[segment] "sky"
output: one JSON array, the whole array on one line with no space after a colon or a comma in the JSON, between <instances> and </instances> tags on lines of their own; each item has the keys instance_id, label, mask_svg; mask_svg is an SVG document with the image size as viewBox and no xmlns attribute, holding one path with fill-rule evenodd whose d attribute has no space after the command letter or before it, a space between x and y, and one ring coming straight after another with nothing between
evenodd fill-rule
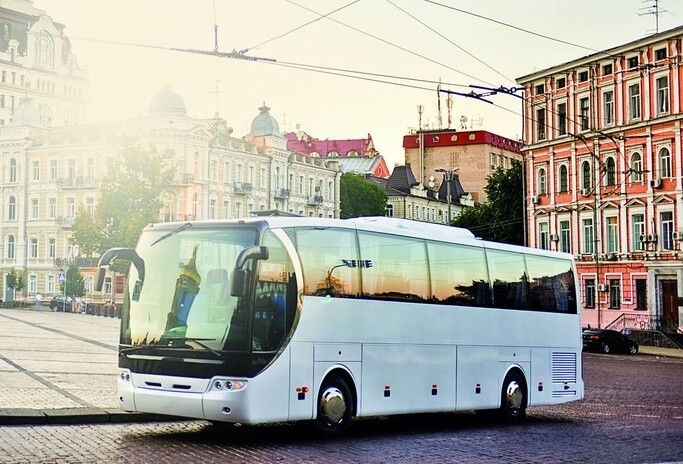
<instances>
[{"instance_id":1,"label":"sky","mask_svg":"<svg viewBox=\"0 0 683 464\"><path fill-rule=\"evenodd\" d=\"M80 66L88 70L90 82L87 123L113 121L145 115L151 97L166 84L183 97L190 116L207 119L218 113L240 138L248 133L250 124L265 102L283 131L301 130L322 140L371 137L390 168L404 162L402 137L420 126L418 107L423 106L422 128L439 128L437 82L443 91L471 92L470 85L513 88L518 77L654 34L656 23L652 10L656 0L368 0L34 0L34 6L44 10L54 21L64 24ZM450 127L459 129L461 116L467 117L469 128L486 130L516 140L521 138L521 99L500 93L489 98L495 105L454 95ZM659 0L659 32L683 25L683 0ZM214 50L214 25L218 26L218 51L249 50L244 54L276 61L245 61L173 51L169 48ZM448 127L447 93L441 92L441 127ZM349 71L355 78L334 75L330 68Z\"/></svg>"}]
</instances>

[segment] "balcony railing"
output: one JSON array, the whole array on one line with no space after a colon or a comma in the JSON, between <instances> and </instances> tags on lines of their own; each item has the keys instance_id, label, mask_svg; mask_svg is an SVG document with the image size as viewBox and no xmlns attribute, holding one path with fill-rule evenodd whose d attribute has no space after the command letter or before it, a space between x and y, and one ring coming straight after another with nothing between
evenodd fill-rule
<instances>
[{"instance_id":1,"label":"balcony railing","mask_svg":"<svg viewBox=\"0 0 683 464\"><path fill-rule=\"evenodd\" d=\"M92 188L97 187L97 179L90 177L77 176L75 177L59 178L56 182L58 187L63 188Z\"/></svg>"},{"instance_id":2,"label":"balcony railing","mask_svg":"<svg viewBox=\"0 0 683 464\"><path fill-rule=\"evenodd\" d=\"M75 217L56 217L54 219L55 221L55 225L63 227L72 227L75 220Z\"/></svg>"},{"instance_id":3,"label":"balcony railing","mask_svg":"<svg viewBox=\"0 0 683 464\"><path fill-rule=\"evenodd\" d=\"M252 185L251 183L241 182L235 182L234 185L234 193L240 195L247 195L251 193L252 191Z\"/></svg>"},{"instance_id":4,"label":"balcony railing","mask_svg":"<svg viewBox=\"0 0 683 464\"><path fill-rule=\"evenodd\" d=\"M282 199L286 199L290 197L290 190L288 189L277 189L275 193L275 198Z\"/></svg>"},{"instance_id":5,"label":"balcony railing","mask_svg":"<svg viewBox=\"0 0 683 464\"><path fill-rule=\"evenodd\" d=\"M181 186L188 185L194 182L194 174L190 173L181 173L176 175L173 181L173 184L177 186Z\"/></svg>"},{"instance_id":6,"label":"balcony railing","mask_svg":"<svg viewBox=\"0 0 683 464\"><path fill-rule=\"evenodd\" d=\"M71 259L61 258L55 258L53 262L54 268L63 269L69 266L73 261L80 268L93 268L97 267L98 262L99 258L93 258L79 257Z\"/></svg>"},{"instance_id":7,"label":"balcony railing","mask_svg":"<svg viewBox=\"0 0 683 464\"><path fill-rule=\"evenodd\" d=\"M311 206L318 206L322 205L323 201L323 197L319 195L314 195L316 196L310 196L308 199L307 204Z\"/></svg>"}]
</instances>

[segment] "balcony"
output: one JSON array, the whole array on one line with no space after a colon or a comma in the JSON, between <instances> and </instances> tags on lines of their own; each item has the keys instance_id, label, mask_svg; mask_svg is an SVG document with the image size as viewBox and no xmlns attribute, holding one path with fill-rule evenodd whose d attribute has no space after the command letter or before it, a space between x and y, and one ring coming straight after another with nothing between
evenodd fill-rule
<instances>
[{"instance_id":1,"label":"balcony","mask_svg":"<svg viewBox=\"0 0 683 464\"><path fill-rule=\"evenodd\" d=\"M185 186L190 184L194 182L194 174L190 173L178 173L173 180L173 185L178 186Z\"/></svg>"},{"instance_id":2,"label":"balcony","mask_svg":"<svg viewBox=\"0 0 683 464\"><path fill-rule=\"evenodd\" d=\"M290 190L288 189L277 189L274 195L276 199L288 199L290 196Z\"/></svg>"},{"instance_id":3,"label":"balcony","mask_svg":"<svg viewBox=\"0 0 683 464\"><path fill-rule=\"evenodd\" d=\"M310 196L307 201L308 206L321 206L323 202L323 197L319 195L314 195L316 196Z\"/></svg>"},{"instance_id":4,"label":"balcony","mask_svg":"<svg viewBox=\"0 0 683 464\"><path fill-rule=\"evenodd\" d=\"M72 259L60 258L54 258L53 263L54 268L63 269L69 266L73 262L80 268L96 268L98 263L99 258L93 258L80 257Z\"/></svg>"},{"instance_id":5,"label":"balcony","mask_svg":"<svg viewBox=\"0 0 683 464\"><path fill-rule=\"evenodd\" d=\"M55 217L55 225L62 227L72 227L75 220L75 217Z\"/></svg>"},{"instance_id":6,"label":"balcony","mask_svg":"<svg viewBox=\"0 0 683 464\"><path fill-rule=\"evenodd\" d=\"M234 185L234 193L237 195L247 195L251 194L252 190L252 185L251 183L241 182L235 182Z\"/></svg>"},{"instance_id":7,"label":"balcony","mask_svg":"<svg viewBox=\"0 0 683 464\"><path fill-rule=\"evenodd\" d=\"M98 186L96 179L91 177L77 176L75 177L61 178L57 179L56 183L59 188L73 189L84 188L94 188Z\"/></svg>"}]
</instances>

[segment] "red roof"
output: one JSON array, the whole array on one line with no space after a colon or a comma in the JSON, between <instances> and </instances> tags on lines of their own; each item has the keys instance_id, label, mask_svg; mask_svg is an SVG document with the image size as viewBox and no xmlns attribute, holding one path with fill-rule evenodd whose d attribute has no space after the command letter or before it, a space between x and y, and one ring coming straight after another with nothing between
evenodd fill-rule
<instances>
[{"instance_id":1,"label":"red roof","mask_svg":"<svg viewBox=\"0 0 683 464\"><path fill-rule=\"evenodd\" d=\"M473 131L457 131L453 129L445 130L425 131L422 133L425 147L453 146L486 144L512 152L521 154L521 143L483 130ZM419 148L418 138L421 135L417 134L405 135L403 139L403 148Z\"/></svg>"},{"instance_id":2,"label":"red roof","mask_svg":"<svg viewBox=\"0 0 683 464\"><path fill-rule=\"evenodd\" d=\"M321 157L336 156L344 157L349 156L374 156L377 152L374 147L371 135L369 133L367 138L361 139L329 140L330 139L320 140L312 137L302 131L297 133L291 132L285 134L287 141L287 149L304 155L309 156L314 153Z\"/></svg>"}]
</instances>

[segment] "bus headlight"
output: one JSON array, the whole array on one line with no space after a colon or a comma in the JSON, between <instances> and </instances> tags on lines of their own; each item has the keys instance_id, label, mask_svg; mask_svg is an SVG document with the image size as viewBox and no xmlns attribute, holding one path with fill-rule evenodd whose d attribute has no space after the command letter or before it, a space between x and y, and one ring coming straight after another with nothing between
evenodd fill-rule
<instances>
[{"instance_id":1,"label":"bus headlight","mask_svg":"<svg viewBox=\"0 0 683 464\"><path fill-rule=\"evenodd\" d=\"M210 391L236 391L243 390L246 386L247 381L238 379L232 379L214 378L211 383Z\"/></svg>"}]
</instances>

